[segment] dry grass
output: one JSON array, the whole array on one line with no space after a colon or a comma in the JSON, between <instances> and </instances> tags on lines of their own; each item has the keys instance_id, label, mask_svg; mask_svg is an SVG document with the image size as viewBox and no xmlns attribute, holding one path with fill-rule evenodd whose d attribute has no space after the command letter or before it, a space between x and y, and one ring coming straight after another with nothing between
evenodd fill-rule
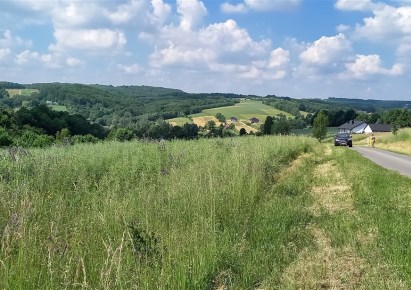
<instances>
[{"instance_id":1,"label":"dry grass","mask_svg":"<svg viewBox=\"0 0 411 290\"><path fill-rule=\"evenodd\" d=\"M310 229L316 241L316 251L305 250L300 255L297 261L287 268L282 278L282 285L281 289L361 289L364 282L364 276L367 265L363 259L356 255L354 251L350 248L344 249L336 249L331 246L331 242L324 230L313 227Z\"/></svg>"},{"instance_id":2,"label":"dry grass","mask_svg":"<svg viewBox=\"0 0 411 290\"><path fill-rule=\"evenodd\" d=\"M208 121L213 121L217 124L215 125L218 126L222 123L218 121L218 119L213 116L205 116L203 117L193 117L193 123L199 126L204 127Z\"/></svg>"}]
</instances>

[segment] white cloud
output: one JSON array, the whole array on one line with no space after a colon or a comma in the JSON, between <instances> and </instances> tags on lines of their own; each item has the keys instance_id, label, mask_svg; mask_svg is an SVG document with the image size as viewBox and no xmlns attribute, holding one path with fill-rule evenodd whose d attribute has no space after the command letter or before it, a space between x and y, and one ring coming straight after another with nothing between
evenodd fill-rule
<instances>
[{"instance_id":1,"label":"white cloud","mask_svg":"<svg viewBox=\"0 0 411 290\"><path fill-rule=\"evenodd\" d=\"M27 64L33 61L33 60L37 60L41 57L39 53L37 52L32 52L28 50L25 50L16 56L15 61L18 65L22 65Z\"/></svg>"},{"instance_id":2,"label":"white cloud","mask_svg":"<svg viewBox=\"0 0 411 290\"><path fill-rule=\"evenodd\" d=\"M8 48L0 48L0 61L2 61L8 59L11 54L11 50Z\"/></svg>"},{"instance_id":3,"label":"white cloud","mask_svg":"<svg viewBox=\"0 0 411 290\"><path fill-rule=\"evenodd\" d=\"M244 0L243 3L232 4L228 2L223 2L220 6L221 11L225 13L243 13L249 10L260 11L264 12L267 11L280 10L293 9L299 6L302 0Z\"/></svg>"},{"instance_id":4,"label":"white cloud","mask_svg":"<svg viewBox=\"0 0 411 290\"><path fill-rule=\"evenodd\" d=\"M221 11L225 13L243 13L247 11L247 6L243 3L236 4L232 4L225 2L220 5Z\"/></svg>"},{"instance_id":5,"label":"white cloud","mask_svg":"<svg viewBox=\"0 0 411 290\"><path fill-rule=\"evenodd\" d=\"M159 48L151 55L151 64L156 67L165 66L179 66L214 69L221 68L219 64L240 63L250 63L252 59L264 57L267 54L270 43L264 40L256 42L251 38L246 30L240 28L234 20L227 20L226 22L213 24L195 31L186 31L179 27L167 27L162 31L162 35L157 40L156 46Z\"/></svg>"},{"instance_id":6,"label":"white cloud","mask_svg":"<svg viewBox=\"0 0 411 290\"><path fill-rule=\"evenodd\" d=\"M244 0L244 3L249 7L254 10L260 11L275 10L279 10L297 7L300 4L301 0L275 0L277 1L269 0Z\"/></svg>"},{"instance_id":7,"label":"white cloud","mask_svg":"<svg viewBox=\"0 0 411 290\"><path fill-rule=\"evenodd\" d=\"M75 67L79 66L83 64L83 61L82 61L78 59L73 57L68 57L70 58L67 58L65 63L66 63L67 66L71 67Z\"/></svg>"},{"instance_id":8,"label":"white cloud","mask_svg":"<svg viewBox=\"0 0 411 290\"><path fill-rule=\"evenodd\" d=\"M275 68L282 67L288 64L290 60L290 53L282 48L278 48L276 49L271 51L270 58L268 64L268 68Z\"/></svg>"},{"instance_id":9,"label":"white cloud","mask_svg":"<svg viewBox=\"0 0 411 290\"><path fill-rule=\"evenodd\" d=\"M371 0L338 0L335 5L336 8L341 10L352 11L370 11L381 5L382 4L377 4L375 3Z\"/></svg>"},{"instance_id":10,"label":"white cloud","mask_svg":"<svg viewBox=\"0 0 411 290\"><path fill-rule=\"evenodd\" d=\"M194 0L177 0L177 10L180 15L180 27L184 30L191 30L196 28L203 22L203 18L207 15L207 10L202 1Z\"/></svg>"},{"instance_id":11,"label":"white cloud","mask_svg":"<svg viewBox=\"0 0 411 290\"><path fill-rule=\"evenodd\" d=\"M357 55L357 56L354 62L346 64L347 71L342 76L345 78L352 78L361 79L371 75L387 75L394 76L403 74L404 70L403 66L400 64L394 64L392 68L388 69L383 67L382 66L381 60L379 55L374 54L372 55Z\"/></svg>"},{"instance_id":12,"label":"white cloud","mask_svg":"<svg viewBox=\"0 0 411 290\"><path fill-rule=\"evenodd\" d=\"M115 24L121 24L130 22L134 17L138 16L138 14L144 14L145 2L144 0L131 0L131 1L124 4L121 4L117 7L115 12L111 12L111 11L106 9L105 13L106 13L107 17Z\"/></svg>"},{"instance_id":13,"label":"white cloud","mask_svg":"<svg viewBox=\"0 0 411 290\"><path fill-rule=\"evenodd\" d=\"M326 65L333 62L341 60L347 53L351 51L351 47L350 43L347 39L344 34L341 33L336 36L328 37L324 36L314 42L305 49L300 55L300 59L303 63L313 65Z\"/></svg>"},{"instance_id":14,"label":"white cloud","mask_svg":"<svg viewBox=\"0 0 411 290\"><path fill-rule=\"evenodd\" d=\"M128 65L118 64L117 67L125 74L137 74L143 71L143 70L138 64L134 64Z\"/></svg>"},{"instance_id":15,"label":"white cloud","mask_svg":"<svg viewBox=\"0 0 411 290\"><path fill-rule=\"evenodd\" d=\"M123 47L126 43L126 38L123 32L113 30L105 29L81 29L73 30L63 29L59 29L55 31L54 35L57 41L57 44L51 46L50 49L53 50L63 50L68 48L71 49L87 50L92 49L92 50L99 49L119 49Z\"/></svg>"},{"instance_id":16,"label":"white cloud","mask_svg":"<svg viewBox=\"0 0 411 290\"><path fill-rule=\"evenodd\" d=\"M153 6L152 18L156 20L154 21L157 22L160 24L161 24L165 23L170 16L171 14L171 6L168 4L163 2L163 0L151 0L152 8Z\"/></svg>"}]
</instances>

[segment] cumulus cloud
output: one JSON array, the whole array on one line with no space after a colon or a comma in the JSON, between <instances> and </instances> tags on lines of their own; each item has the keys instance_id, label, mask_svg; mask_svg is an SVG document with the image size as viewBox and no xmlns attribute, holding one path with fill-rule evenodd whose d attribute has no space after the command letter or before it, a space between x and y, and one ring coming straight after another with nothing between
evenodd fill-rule
<instances>
[{"instance_id":1,"label":"cumulus cloud","mask_svg":"<svg viewBox=\"0 0 411 290\"><path fill-rule=\"evenodd\" d=\"M149 39L154 42L156 48L150 58L150 65L154 68L160 70L165 67L176 69L188 69L199 72L205 73L214 72L212 73L230 74L232 78L244 78L256 80L261 79L277 79L284 78L287 74L290 55L288 51L282 48L271 49L271 42L267 40L254 41L247 31L237 25L236 21L230 19L224 22L211 24L205 27L187 30L185 26L165 26L157 37Z\"/></svg>"},{"instance_id":2,"label":"cumulus cloud","mask_svg":"<svg viewBox=\"0 0 411 290\"><path fill-rule=\"evenodd\" d=\"M385 75L394 76L403 74L404 70L402 64L395 64L389 69L382 67L382 63L379 55L374 54L370 55L357 55L355 61L350 63L346 64L347 71L343 75L344 78L353 78L360 79L365 78L372 75Z\"/></svg>"},{"instance_id":3,"label":"cumulus cloud","mask_svg":"<svg viewBox=\"0 0 411 290\"><path fill-rule=\"evenodd\" d=\"M123 47L126 43L126 38L124 33L119 31L112 30L106 29L79 29L75 30L63 29L59 29L55 31L54 35L57 41L57 44L50 46L51 50L77 49L81 50L96 49L118 49Z\"/></svg>"},{"instance_id":4,"label":"cumulus cloud","mask_svg":"<svg viewBox=\"0 0 411 290\"><path fill-rule=\"evenodd\" d=\"M202 1L194 0L177 0L177 11L180 15L180 27L185 30L189 30L197 28L203 21L203 19L207 14L207 10Z\"/></svg>"},{"instance_id":5,"label":"cumulus cloud","mask_svg":"<svg viewBox=\"0 0 411 290\"><path fill-rule=\"evenodd\" d=\"M349 41L344 34L341 33L335 36L329 37L324 36L310 44L300 55L300 60L304 63L312 65L326 65L332 62L338 61L348 53L351 49L351 45Z\"/></svg>"},{"instance_id":6,"label":"cumulus cloud","mask_svg":"<svg viewBox=\"0 0 411 290\"><path fill-rule=\"evenodd\" d=\"M168 4L163 2L163 0L151 0L152 8L153 6L152 19L153 19L160 24L161 24L165 23L170 16L172 11L171 9L171 5Z\"/></svg>"},{"instance_id":7,"label":"cumulus cloud","mask_svg":"<svg viewBox=\"0 0 411 290\"><path fill-rule=\"evenodd\" d=\"M290 62L290 55L289 51L285 50L282 48L278 48L276 49L271 51L270 58L268 62L268 68L274 68L283 67Z\"/></svg>"},{"instance_id":8,"label":"cumulus cloud","mask_svg":"<svg viewBox=\"0 0 411 290\"><path fill-rule=\"evenodd\" d=\"M243 13L249 10L258 11L262 11L262 12L266 11L279 10L291 9L295 8L299 6L302 0L248 0L244 0L244 3L232 4L228 2L225 2L220 5L221 10L226 13Z\"/></svg>"}]
</instances>

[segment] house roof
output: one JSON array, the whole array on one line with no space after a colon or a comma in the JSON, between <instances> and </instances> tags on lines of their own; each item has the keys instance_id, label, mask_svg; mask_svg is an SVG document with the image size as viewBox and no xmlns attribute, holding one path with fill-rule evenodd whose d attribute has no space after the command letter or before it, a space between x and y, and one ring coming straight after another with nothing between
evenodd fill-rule
<instances>
[{"instance_id":1,"label":"house roof","mask_svg":"<svg viewBox=\"0 0 411 290\"><path fill-rule=\"evenodd\" d=\"M370 128L371 128L372 132L390 132L391 130L391 126L388 124L369 124Z\"/></svg>"},{"instance_id":2,"label":"house roof","mask_svg":"<svg viewBox=\"0 0 411 290\"><path fill-rule=\"evenodd\" d=\"M349 121L345 123L338 127L340 129L346 129L351 130L356 127L366 122L362 121L350 120L352 121Z\"/></svg>"}]
</instances>

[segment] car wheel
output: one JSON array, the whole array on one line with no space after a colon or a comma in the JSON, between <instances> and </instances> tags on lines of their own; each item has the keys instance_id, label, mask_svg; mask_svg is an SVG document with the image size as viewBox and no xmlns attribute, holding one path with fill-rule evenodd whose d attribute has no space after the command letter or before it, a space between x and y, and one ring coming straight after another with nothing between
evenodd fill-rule
<instances>
[{"instance_id":1,"label":"car wheel","mask_svg":"<svg viewBox=\"0 0 411 290\"><path fill-rule=\"evenodd\" d=\"M348 144L349 147L352 147L352 144Z\"/></svg>"}]
</instances>

